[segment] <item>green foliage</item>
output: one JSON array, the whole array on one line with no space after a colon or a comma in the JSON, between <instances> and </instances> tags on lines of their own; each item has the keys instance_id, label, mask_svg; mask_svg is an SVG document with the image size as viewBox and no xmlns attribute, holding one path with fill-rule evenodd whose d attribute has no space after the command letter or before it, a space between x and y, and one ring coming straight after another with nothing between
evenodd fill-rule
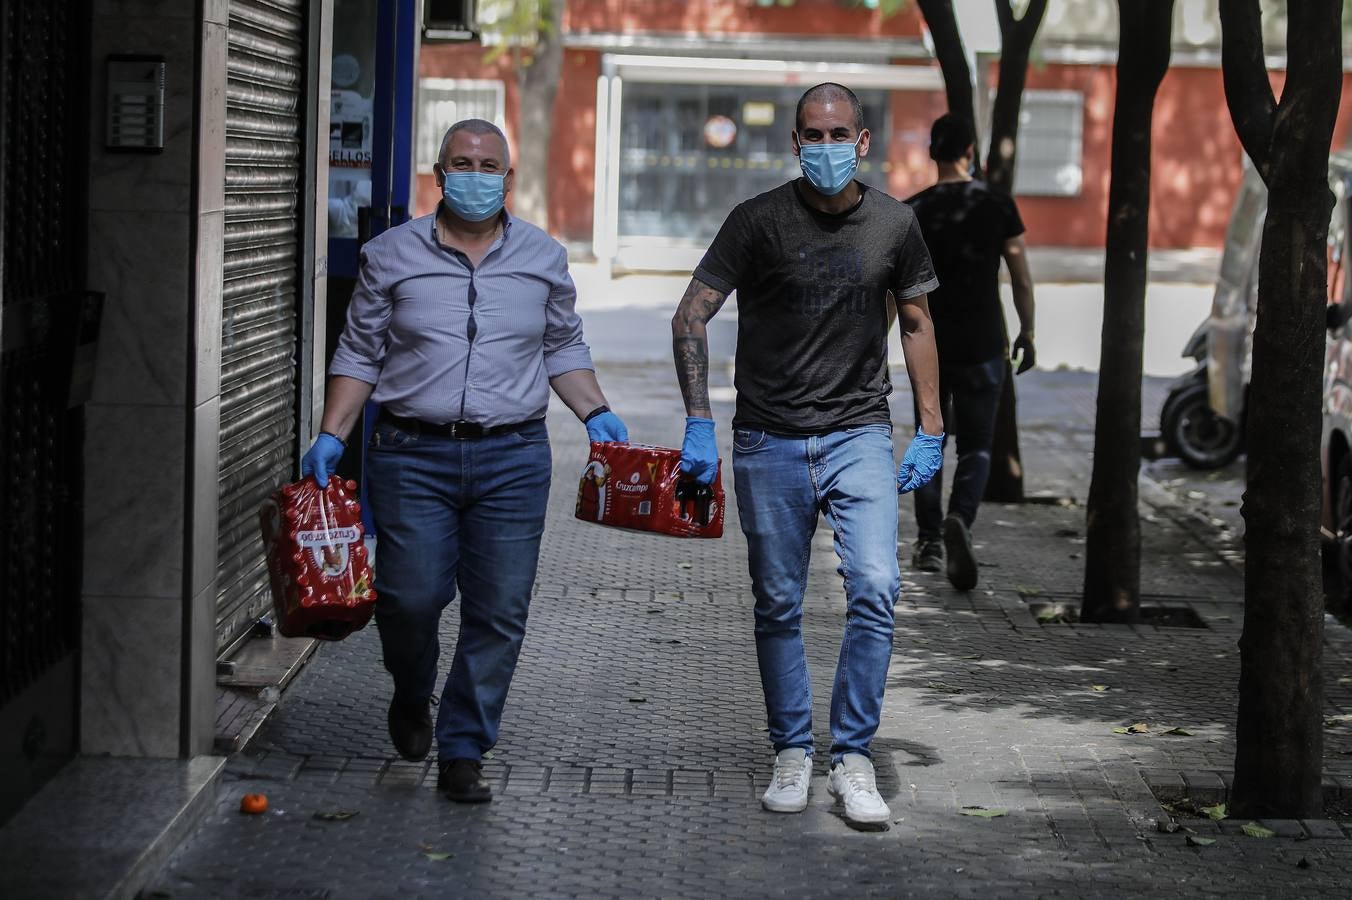
<instances>
[{"instance_id":1,"label":"green foliage","mask_svg":"<svg viewBox=\"0 0 1352 900\"><path fill-rule=\"evenodd\" d=\"M533 58L533 49L541 37L552 33L553 27L551 20L552 0L481 0L479 7L479 19L484 31L499 36L500 42L490 48L485 57L485 64L495 63L505 53L511 52L518 65L530 65Z\"/></svg>"}]
</instances>

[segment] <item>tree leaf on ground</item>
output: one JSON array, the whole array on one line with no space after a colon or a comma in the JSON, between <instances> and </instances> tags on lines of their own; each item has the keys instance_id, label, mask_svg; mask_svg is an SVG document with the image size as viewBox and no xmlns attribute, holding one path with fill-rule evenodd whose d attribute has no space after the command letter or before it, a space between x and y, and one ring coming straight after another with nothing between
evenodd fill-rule
<instances>
[{"instance_id":1,"label":"tree leaf on ground","mask_svg":"<svg viewBox=\"0 0 1352 900\"><path fill-rule=\"evenodd\" d=\"M453 853L441 851L424 851L423 855L429 860L434 861L443 861L451 859L455 856Z\"/></svg>"},{"instance_id":2,"label":"tree leaf on ground","mask_svg":"<svg viewBox=\"0 0 1352 900\"><path fill-rule=\"evenodd\" d=\"M1211 846L1216 843L1216 839L1190 835L1185 836L1186 845L1200 847Z\"/></svg>"},{"instance_id":3,"label":"tree leaf on ground","mask_svg":"<svg viewBox=\"0 0 1352 900\"><path fill-rule=\"evenodd\" d=\"M643 697L630 697L627 702L634 703L643 703L647 702L647 698Z\"/></svg>"},{"instance_id":4,"label":"tree leaf on ground","mask_svg":"<svg viewBox=\"0 0 1352 900\"><path fill-rule=\"evenodd\" d=\"M331 812L316 812L312 818L323 821L346 821L358 815L360 811L346 811L340 810Z\"/></svg>"},{"instance_id":5,"label":"tree leaf on ground","mask_svg":"<svg viewBox=\"0 0 1352 900\"><path fill-rule=\"evenodd\" d=\"M1201 807L1198 811L1214 821L1220 821L1228 818L1228 811L1227 804L1220 803L1212 806Z\"/></svg>"},{"instance_id":6,"label":"tree leaf on ground","mask_svg":"<svg viewBox=\"0 0 1352 900\"><path fill-rule=\"evenodd\" d=\"M1106 692L1110 689L1108 685L1099 684L1091 685L1091 690L1095 692L1100 693Z\"/></svg>"},{"instance_id":7,"label":"tree leaf on ground","mask_svg":"<svg viewBox=\"0 0 1352 900\"><path fill-rule=\"evenodd\" d=\"M1194 733L1186 728L1175 726L1163 731L1162 734L1168 735L1193 736Z\"/></svg>"},{"instance_id":8,"label":"tree leaf on ground","mask_svg":"<svg viewBox=\"0 0 1352 900\"><path fill-rule=\"evenodd\" d=\"M1122 727L1116 727L1111 730L1116 734L1140 734L1149 732L1149 727L1147 723L1141 722Z\"/></svg>"},{"instance_id":9,"label":"tree leaf on ground","mask_svg":"<svg viewBox=\"0 0 1352 900\"><path fill-rule=\"evenodd\" d=\"M1276 832L1261 825L1255 822L1250 822L1241 827L1242 832L1249 837L1260 838L1270 838L1275 836Z\"/></svg>"},{"instance_id":10,"label":"tree leaf on ground","mask_svg":"<svg viewBox=\"0 0 1352 900\"><path fill-rule=\"evenodd\" d=\"M488 750L481 755L484 760L490 760L494 758L494 751Z\"/></svg>"},{"instance_id":11,"label":"tree leaf on ground","mask_svg":"<svg viewBox=\"0 0 1352 900\"><path fill-rule=\"evenodd\" d=\"M677 563L677 568L688 570L693 568L693 563L687 562L681 562Z\"/></svg>"},{"instance_id":12,"label":"tree leaf on ground","mask_svg":"<svg viewBox=\"0 0 1352 900\"><path fill-rule=\"evenodd\" d=\"M1008 810L1001 808L994 808L988 809L981 806L966 806L961 808L960 813L967 816L986 818L1004 817L1008 814Z\"/></svg>"},{"instance_id":13,"label":"tree leaf on ground","mask_svg":"<svg viewBox=\"0 0 1352 900\"><path fill-rule=\"evenodd\" d=\"M966 691L962 688L944 682L936 681L927 682L926 686L934 690L946 693L960 694Z\"/></svg>"}]
</instances>

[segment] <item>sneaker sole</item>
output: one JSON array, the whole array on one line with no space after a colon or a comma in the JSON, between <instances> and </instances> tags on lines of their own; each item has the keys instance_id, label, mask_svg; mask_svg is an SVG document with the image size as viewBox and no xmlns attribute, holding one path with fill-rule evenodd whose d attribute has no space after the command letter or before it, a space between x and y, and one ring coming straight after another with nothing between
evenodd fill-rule
<instances>
[{"instance_id":1,"label":"sneaker sole","mask_svg":"<svg viewBox=\"0 0 1352 900\"><path fill-rule=\"evenodd\" d=\"M875 815L853 815L849 813L844 797L828 784L828 792L842 807L843 816L847 822L864 825L873 825L889 823L891 816L890 808L886 812Z\"/></svg>"},{"instance_id":2,"label":"sneaker sole","mask_svg":"<svg viewBox=\"0 0 1352 900\"><path fill-rule=\"evenodd\" d=\"M961 523L951 520L945 520L943 530L943 539L947 554L947 578L956 589L966 591L973 589L978 582L977 565L970 546L970 540Z\"/></svg>"},{"instance_id":3,"label":"sneaker sole","mask_svg":"<svg viewBox=\"0 0 1352 900\"><path fill-rule=\"evenodd\" d=\"M761 802L762 807L767 811L775 813L797 813L802 812L806 809L808 804L805 797L800 805L795 805L779 804L762 797Z\"/></svg>"}]
</instances>

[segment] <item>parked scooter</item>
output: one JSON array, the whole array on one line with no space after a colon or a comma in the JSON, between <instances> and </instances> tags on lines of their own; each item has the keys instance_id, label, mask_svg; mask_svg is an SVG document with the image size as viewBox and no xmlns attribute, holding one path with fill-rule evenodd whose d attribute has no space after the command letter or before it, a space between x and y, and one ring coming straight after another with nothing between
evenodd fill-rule
<instances>
[{"instance_id":1,"label":"parked scooter","mask_svg":"<svg viewBox=\"0 0 1352 900\"><path fill-rule=\"evenodd\" d=\"M1209 318L1197 328L1185 345L1182 356L1193 358L1198 365L1172 383L1160 415L1160 435L1165 455L1178 457L1192 467L1205 470L1225 467L1244 450L1243 408L1238 422L1218 415L1210 405L1208 344Z\"/></svg>"}]
</instances>

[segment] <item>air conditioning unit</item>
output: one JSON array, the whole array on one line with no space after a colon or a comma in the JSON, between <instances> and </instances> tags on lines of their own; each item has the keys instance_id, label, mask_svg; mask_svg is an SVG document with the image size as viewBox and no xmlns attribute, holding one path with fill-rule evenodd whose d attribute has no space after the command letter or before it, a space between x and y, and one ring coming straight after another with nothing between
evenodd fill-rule
<instances>
[{"instance_id":1,"label":"air conditioning unit","mask_svg":"<svg viewBox=\"0 0 1352 900\"><path fill-rule=\"evenodd\" d=\"M477 39L477 34L475 28L477 19L476 0L424 0L423 31L423 41L467 41Z\"/></svg>"}]
</instances>

